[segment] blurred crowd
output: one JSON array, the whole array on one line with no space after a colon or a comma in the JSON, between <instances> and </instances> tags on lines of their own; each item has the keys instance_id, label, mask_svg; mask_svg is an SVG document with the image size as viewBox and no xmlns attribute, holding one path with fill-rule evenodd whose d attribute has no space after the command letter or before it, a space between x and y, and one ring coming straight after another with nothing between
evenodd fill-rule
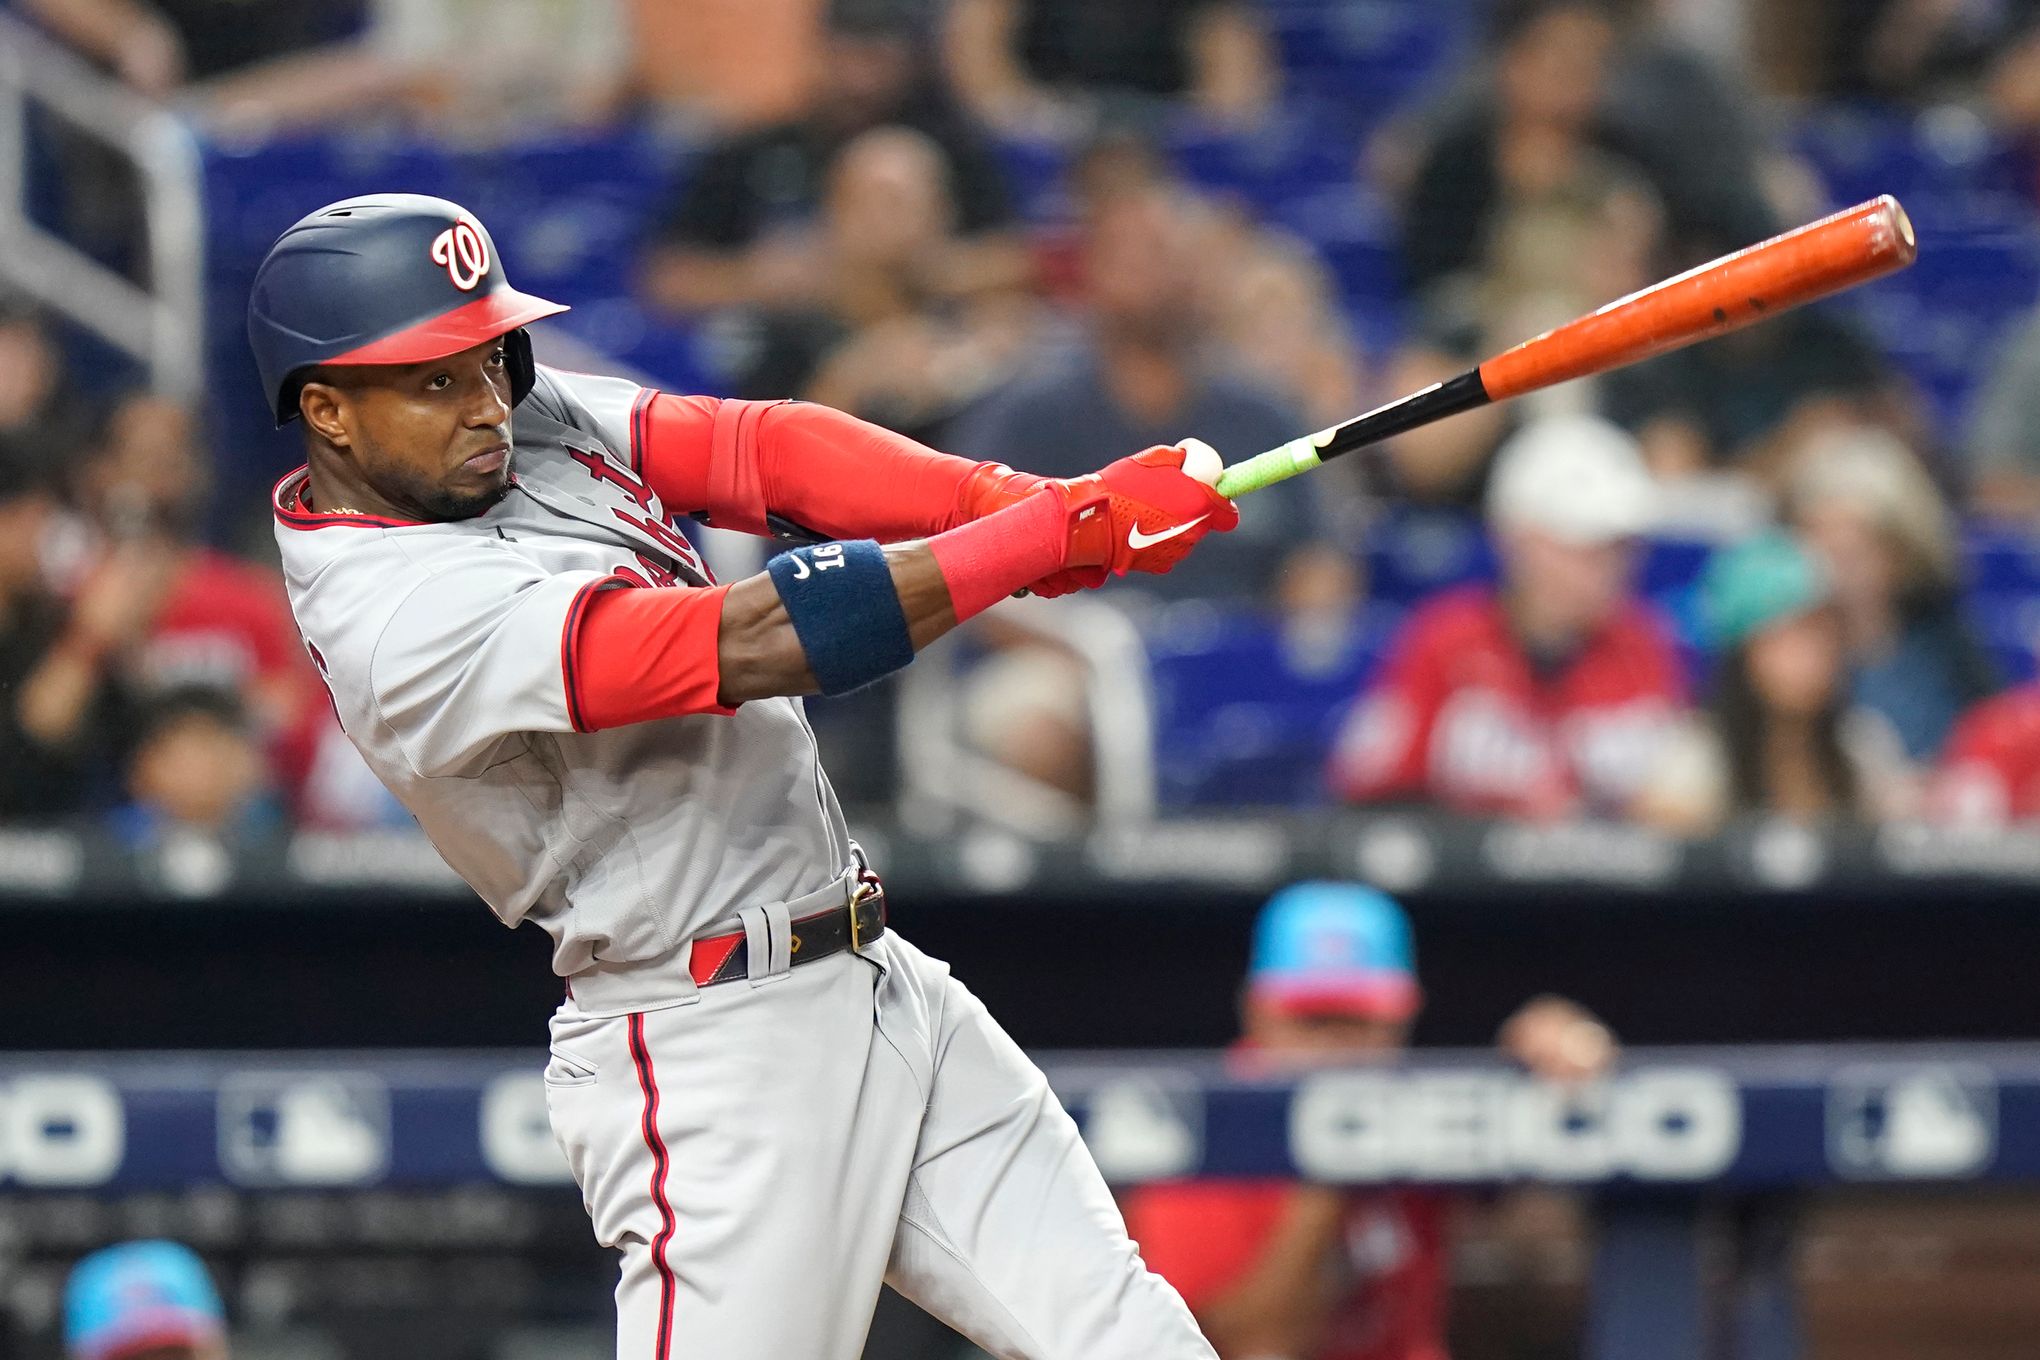
<instances>
[{"instance_id":1,"label":"blurred crowd","mask_svg":"<svg viewBox=\"0 0 2040 1360\"><path fill-rule=\"evenodd\" d=\"M464 143L632 117L682 129L699 147L631 269L644 308L713 336L729 393L827 402L957 453L1062 476L1193 434L1237 459L1461 371L1496 349L1829 207L1779 134L1776 111L1827 99L1954 110L2012 139L2040 132L2040 4L1881 0L1496 0L1483 6L1479 57L1347 147L1355 183L1395 207L1404 314L1390 343L1363 344L1320 252L1241 196L1201 190L1164 149L1180 133L1249 137L1283 113L1284 62L1257 0L491 0L15 0L15 8L128 85L228 141L382 119ZM1244 501L1242 526L1170 575L1111 596L1143 624L1199 609L1272 630L1285 664L1319 675L1378 634L1295 801L1418 804L1489 816L1625 818L1691 836L1750 815L1825 822L1927 817L1972 824L2040 818L2040 688L2009 687L1965 612L1964 525L2040 514L2040 314L2006 342L1964 428L1941 422L1844 307L1806 310L1652 363L1443 422ZM226 553L243 518L214 505L206 413L79 372L61 325L14 303L0 315L0 817L94 817L135 845L194 830L231 842L292 824L359 829L398 817L339 735L255 533ZM960 738L1081 810L1094 796L1093 676L1068 645L992 617ZM1391 504L1482 519L1494 573L1392 616L1372 603L1365 550ZM1637 572L1649 542L1705 542L1713 554L1674 618L1644 599ZM1002 145L1053 144L1061 167L1053 221L1020 217Z\"/></svg>"}]
</instances>

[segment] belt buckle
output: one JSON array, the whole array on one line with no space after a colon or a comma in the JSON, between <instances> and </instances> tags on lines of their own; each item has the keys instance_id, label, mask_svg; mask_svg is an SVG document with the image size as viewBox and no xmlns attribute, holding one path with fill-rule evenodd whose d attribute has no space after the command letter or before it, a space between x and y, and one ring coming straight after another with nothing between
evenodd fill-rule
<instances>
[{"instance_id":1,"label":"belt buckle","mask_svg":"<svg viewBox=\"0 0 2040 1360\"><path fill-rule=\"evenodd\" d=\"M848 907L850 947L853 952L861 952L864 942L860 927L860 910L865 903L883 892L882 886L872 874L869 878L861 876L854 890Z\"/></svg>"}]
</instances>

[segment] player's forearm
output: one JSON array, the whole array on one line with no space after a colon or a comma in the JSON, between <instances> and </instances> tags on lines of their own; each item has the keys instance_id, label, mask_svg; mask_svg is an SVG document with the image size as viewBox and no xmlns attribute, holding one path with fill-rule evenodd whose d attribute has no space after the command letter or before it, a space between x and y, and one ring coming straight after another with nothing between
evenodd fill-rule
<instances>
[{"instance_id":1,"label":"player's forearm","mask_svg":"<svg viewBox=\"0 0 2040 1360\"><path fill-rule=\"evenodd\" d=\"M732 707L749 699L814 694L822 688L784 601L770 575L762 573L732 585L725 599L718 644L722 678L719 695L722 703ZM883 551L913 648L916 652L955 627L957 621L946 583L926 542L888 546Z\"/></svg>"},{"instance_id":2,"label":"player's forearm","mask_svg":"<svg viewBox=\"0 0 2040 1360\"><path fill-rule=\"evenodd\" d=\"M886 543L936 534L1005 505L1040 483L1040 478L934 450L904 436L825 406L790 401L766 409L756 426L756 456L764 509L832 538L874 538Z\"/></svg>"},{"instance_id":3,"label":"player's forearm","mask_svg":"<svg viewBox=\"0 0 2040 1360\"><path fill-rule=\"evenodd\" d=\"M838 410L805 402L711 401L660 394L650 397L633 433L638 467L660 499L676 511L704 511L715 526L763 536L772 532L768 517L776 515L824 538L905 541L935 534L1009 505L1043 480L1002 467L945 454Z\"/></svg>"},{"instance_id":4,"label":"player's forearm","mask_svg":"<svg viewBox=\"0 0 2040 1360\"><path fill-rule=\"evenodd\" d=\"M927 540L881 547L868 543L826 544L783 555L764 573L732 586L725 599L718 643L721 703L732 706L747 699L845 690L877 678L981 610L1066 565L1068 537L1062 503L1053 492L1044 492L1019 504ZM882 583L875 573L879 560L886 576Z\"/></svg>"},{"instance_id":5,"label":"player's forearm","mask_svg":"<svg viewBox=\"0 0 2040 1360\"><path fill-rule=\"evenodd\" d=\"M898 669L935 638L1022 588L1094 585L1125 571L1165 572L1204 535L1236 525L1238 512L1214 491L1217 456L1204 448L1202 476L1185 472L1186 449L1156 448L1113 464L1091 478L1042 486L1007 506L926 539L885 548L869 539L811 545L774 557L764 574L730 586L700 591L624 590L610 580L591 581L569 615L565 642L568 715L580 731L683 714L725 712L747 699L850 691Z\"/></svg>"}]
</instances>

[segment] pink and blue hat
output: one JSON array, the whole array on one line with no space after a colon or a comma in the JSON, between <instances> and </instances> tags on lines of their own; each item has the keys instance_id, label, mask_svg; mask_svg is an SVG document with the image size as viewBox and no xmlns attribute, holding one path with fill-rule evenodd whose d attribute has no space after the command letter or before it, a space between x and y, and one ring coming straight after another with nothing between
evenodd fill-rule
<instances>
[{"instance_id":1,"label":"pink and blue hat","mask_svg":"<svg viewBox=\"0 0 2040 1360\"><path fill-rule=\"evenodd\" d=\"M1394 900L1378 891L1353 882L1304 882L1281 890L1264 907L1256 923L1248 982L1250 999L1292 1014L1328 1014L1404 1021L1415 1014L1421 1002L1409 919Z\"/></svg>"},{"instance_id":2,"label":"pink and blue hat","mask_svg":"<svg viewBox=\"0 0 2040 1360\"><path fill-rule=\"evenodd\" d=\"M110 1247L85 1258L73 1269L65 1290L65 1327L67 1348L74 1360L114 1360L147 1350L176 1346L203 1347L218 1345L225 1338L224 1311L218 1294L201 1260L187 1248L169 1241L137 1241Z\"/></svg>"}]
</instances>

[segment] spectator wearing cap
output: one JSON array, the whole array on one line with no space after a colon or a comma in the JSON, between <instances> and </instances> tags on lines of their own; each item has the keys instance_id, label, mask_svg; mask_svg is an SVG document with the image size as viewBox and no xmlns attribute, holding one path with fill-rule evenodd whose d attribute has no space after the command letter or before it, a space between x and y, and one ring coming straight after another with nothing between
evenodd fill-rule
<instances>
[{"instance_id":1,"label":"spectator wearing cap","mask_svg":"<svg viewBox=\"0 0 2040 1360\"><path fill-rule=\"evenodd\" d=\"M826 235L818 227L833 167L843 149L862 134L887 125L917 132L936 148L954 213L955 238L916 263L926 287L945 296L963 296L1024 281L1030 272L1025 248L1012 230L1013 214L1003 175L989 144L954 107L925 48L920 15L899 0L832 0L815 90L798 117L729 137L706 150L664 213L641 275L641 288L653 305L680 316L700 316L730 309L790 309L815 305L830 293L832 261Z\"/></svg>"},{"instance_id":2,"label":"spectator wearing cap","mask_svg":"<svg viewBox=\"0 0 2040 1360\"><path fill-rule=\"evenodd\" d=\"M199 1258L186 1247L167 1241L137 1241L110 1247L85 1258L72 1271L65 1290L65 1331L68 1360L228 1360L224 1311L217 1290Z\"/></svg>"},{"instance_id":3,"label":"spectator wearing cap","mask_svg":"<svg viewBox=\"0 0 2040 1360\"><path fill-rule=\"evenodd\" d=\"M1146 1263L1179 1290L1223 1360L1445 1360L1447 1196L1409 1187L1359 1190L1274 1180L1161 1182L1127 1194L1123 1209ZM1360 884L1325 882L1294 885L1273 896L1258 918L1241 1010L1243 1033L1231 1061L1249 1070L1300 1063L1384 1061L1404 1051L1421 1001L1409 921L1394 900ZM1499 1046L1541 1076L1575 1082L1603 1071L1617 1052L1610 1032L1576 1004L1543 996L1525 1005L1502 1027Z\"/></svg>"},{"instance_id":4,"label":"spectator wearing cap","mask_svg":"<svg viewBox=\"0 0 2040 1360\"><path fill-rule=\"evenodd\" d=\"M1654 522L1656 490L1630 437L1602 420L1584 416L1547 419L1524 427L1499 453L1487 500L1488 522L1500 559L1500 584L1459 589L1420 606L1392 643L1378 680L1346 720L1332 760L1329 779L1338 795L1351 802L1418 801L1469 814L1551 817L1620 814L1636 796L1687 700L1672 638L1633 593L1635 542Z\"/></svg>"},{"instance_id":5,"label":"spectator wearing cap","mask_svg":"<svg viewBox=\"0 0 2040 1360\"><path fill-rule=\"evenodd\" d=\"M112 771L114 735L125 707L113 660L121 647L135 640L146 622L151 583L102 567L68 604L52 590L44 572L43 548L57 505L51 488L20 461L0 456L0 817L15 819L55 818L78 812L90 803Z\"/></svg>"},{"instance_id":6,"label":"spectator wearing cap","mask_svg":"<svg viewBox=\"0 0 2040 1360\"><path fill-rule=\"evenodd\" d=\"M1701 604L1713 642L1722 650L1708 711L1670 742L1633 811L1640 820L1680 834L1707 835L1734 817L1775 817L1809 824L1900 815L1910 808L1912 780L1895 735L1876 713L1850 703L1841 625L1828 571L1798 540L1772 532L1716 554L1702 577Z\"/></svg>"}]
</instances>

